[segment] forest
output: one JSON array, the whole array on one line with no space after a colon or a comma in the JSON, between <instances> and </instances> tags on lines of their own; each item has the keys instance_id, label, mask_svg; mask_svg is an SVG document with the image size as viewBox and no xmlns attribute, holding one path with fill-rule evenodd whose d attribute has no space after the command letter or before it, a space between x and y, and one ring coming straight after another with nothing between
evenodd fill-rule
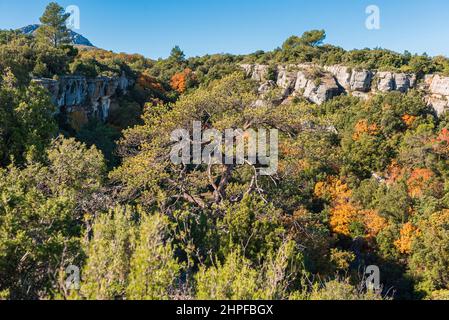
<instances>
[{"instance_id":1,"label":"forest","mask_svg":"<svg viewBox=\"0 0 449 320\"><path fill-rule=\"evenodd\" d=\"M0 31L0 300L385 300L449 300L449 115L438 115L424 102L422 90L379 93L365 100L351 95L341 95L319 105L300 98L275 106L269 104L256 107L252 103L258 99L258 83L245 75L240 66L245 63L275 65L309 63L320 66L340 64L359 69L414 73L421 81L426 74L449 75L449 58L399 53L380 48L348 51L325 43L325 30L313 30L288 38L280 47L268 52L259 51L248 55L218 54L187 58L179 47L174 47L168 59L152 60L138 54L116 53L102 49L74 46L69 43L64 8L52 2L41 16L41 26L33 37L10 29ZM204 128L263 128L279 130L279 163L277 172L270 176L259 175L256 166L248 164L225 164L177 165L170 162L171 132L179 128L191 128L194 121L201 121ZM37 78L56 79L68 74L90 78L126 75L134 84L128 93L117 98L117 104L106 122L90 119L75 126L60 117L48 91L33 80ZM381 287L377 288L366 286L366 266L379 267ZM70 265L80 269L79 288L67 287L67 269Z\"/></svg>"}]
</instances>

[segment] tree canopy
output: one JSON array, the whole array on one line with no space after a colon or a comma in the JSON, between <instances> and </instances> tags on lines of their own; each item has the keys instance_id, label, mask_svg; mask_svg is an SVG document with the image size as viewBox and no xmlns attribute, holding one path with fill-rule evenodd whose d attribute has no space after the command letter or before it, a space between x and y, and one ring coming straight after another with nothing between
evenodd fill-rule
<instances>
[{"instance_id":1,"label":"tree canopy","mask_svg":"<svg viewBox=\"0 0 449 320\"><path fill-rule=\"evenodd\" d=\"M287 39L279 49L242 56L227 54L188 57L176 46L167 59L151 60L137 54L116 53L96 48L88 50L67 45L66 15L60 6L51 2L42 17L37 39L13 31L0 31L0 299L162 299L374 300L389 299L447 299L449 295L449 114L437 115L426 103L420 90L380 93L362 98L344 94L318 105L296 96L280 104L272 103L278 87L260 95L260 83L248 78L239 66L243 63L264 63L269 66L310 62L318 65L343 64L356 68L413 72L420 77L428 73L448 73L448 58L395 52L379 48L347 51L325 43L326 32L317 29ZM193 126L199 122L202 130L277 130L279 157L276 171L263 175L261 162L201 163L178 163L172 162L173 132L182 128L193 141ZM58 79L62 75L117 78L124 75L133 83L126 95L113 97L108 121L87 121L76 129L61 121L62 110L55 109L49 92L30 79L42 77ZM366 283L366 266L379 266L382 286L374 289ZM67 270L80 270L81 282L73 288L67 281ZM219 139L208 135L198 145L204 145ZM246 147L250 138L244 135L242 139Z\"/></svg>"},{"instance_id":2,"label":"tree canopy","mask_svg":"<svg viewBox=\"0 0 449 320\"><path fill-rule=\"evenodd\" d=\"M40 19L42 25L38 28L37 33L38 37L42 39L43 41L48 40L55 48L63 44L66 44L70 42L69 31L66 25L66 21L70 16L70 14L65 12L64 8L54 2L50 2L52 3L48 4L43 14Z\"/></svg>"}]
</instances>

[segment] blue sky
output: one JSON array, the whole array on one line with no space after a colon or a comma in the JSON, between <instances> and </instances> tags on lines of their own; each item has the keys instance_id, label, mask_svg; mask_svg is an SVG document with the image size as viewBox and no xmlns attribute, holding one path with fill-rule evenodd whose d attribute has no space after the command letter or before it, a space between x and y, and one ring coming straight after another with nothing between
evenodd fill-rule
<instances>
[{"instance_id":1,"label":"blue sky","mask_svg":"<svg viewBox=\"0 0 449 320\"><path fill-rule=\"evenodd\" d=\"M81 29L76 31L82 34L97 46L118 52L139 53L151 58L166 57L174 45L179 45L188 56L203 55L209 53L228 53L241 54L250 53L260 49L268 51L280 46L285 39L291 35L299 35L306 30L315 29L325 29L328 36L326 42L348 49L379 46L401 52L408 50L414 53L426 52L432 55L444 54L449 57L449 1L445 0L250 0L71 0L58 0L62 6L77 5L81 12ZM37 22L49 0L0 0L0 29L17 28ZM380 30L369 30L365 28L366 13L364 8L373 4L379 6L381 26Z\"/></svg>"}]
</instances>

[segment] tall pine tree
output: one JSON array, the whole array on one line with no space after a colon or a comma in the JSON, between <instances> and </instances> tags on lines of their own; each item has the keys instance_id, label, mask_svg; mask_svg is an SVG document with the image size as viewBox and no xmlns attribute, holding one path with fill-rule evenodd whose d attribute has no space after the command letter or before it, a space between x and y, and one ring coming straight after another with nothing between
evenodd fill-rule
<instances>
[{"instance_id":1,"label":"tall pine tree","mask_svg":"<svg viewBox=\"0 0 449 320\"><path fill-rule=\"evenodd\" d=\"M52 46L57 47L63 44L68 44L70 41L70 34L68 29L66 25L66 20L69 18L70 14L65 12L64 8L58 4L53 2L47 6L45 11L40 20L42 24L40 28L37 31L37 35L39 39L51 43Z\"/></svg>"}]
</instances>

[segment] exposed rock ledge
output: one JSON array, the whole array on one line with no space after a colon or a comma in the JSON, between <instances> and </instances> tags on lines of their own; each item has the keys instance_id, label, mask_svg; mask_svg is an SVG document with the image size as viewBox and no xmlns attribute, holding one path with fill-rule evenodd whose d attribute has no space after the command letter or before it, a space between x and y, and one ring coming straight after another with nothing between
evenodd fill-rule
<instances>
[{"instance_id":1,"label":"exposed rock ledge","mask_svg":"<svg viewBox=\"0 0 449 320\"><path fill-rule=\"evenodd\" d=\"M240 65L251 79L262 82L259 92L264 95L271 88L280 88L282 92L279 101L284 101L292 96L302 96L314 103L320 104L341 94L349 94L363 98L367 98L371 95L380 92L400 91L404 93L413 88L418 88L424 90L426 94L426 102L440 115L449 109L449 77L444 77L437 75L427 75L422 83L418 84L416 75L407 73L381 72L376 72L368 70L358 70L338 65L321 67L311 64L306 64L278 66L273 70L267 65L258 65L244 64Z\"/></svg>"},{"instance_id":2,"label":"exposed rock ledge","mask_svg":"<svg viewBox=\"0 0 449 320\"><path fill-rule=\"evenodd\" d=\"M424 82L421 87L428 93L426 96L426 102L434 108L438 115L440 115L449 110L449 77L443 77L439 75L425 75Z\"/></svg>"},{"instance_id":3,"label":"exposed rock ledge","mask_svg":"<svg viewBox=\"0 0 449 320\"><path fill-rule=\"evenodd\" d=\"M82 113L86 119L98 119L106 122L108 117L112 99L119 95L126 94L128 89L133 84L133 80L128 79L123 73L122 76L111 78L107 77L87 78L83 76L62 76L57 80L44 78L34 79L33 81L40 84L50 92L53 102L58 108L57 112L66 114L70 116L71 113L78 112Z\"/></svg>"}]
</instances>

